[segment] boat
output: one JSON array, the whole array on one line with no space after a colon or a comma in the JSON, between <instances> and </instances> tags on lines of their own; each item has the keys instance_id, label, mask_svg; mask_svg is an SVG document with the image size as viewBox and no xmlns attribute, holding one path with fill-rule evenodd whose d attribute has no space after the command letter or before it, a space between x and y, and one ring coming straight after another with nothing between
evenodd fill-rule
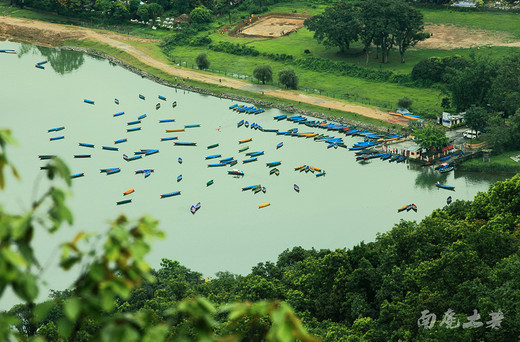
<instances>
[{"instance_id":1,"label":"boat","mask_svg":"<svg viewBox=\"0 0 520 342\"><path fill-rule=\"evenodd\" d=\"M277 171L275 170L279 170L276 168L272 168L271 170L270 168L269 174L273 174Z\"/></svg>"},{"instance_id":2,"label":"boat","mask_svg":"<svg viewBox=\"0 0 520 342\"><path fill-rule=\"evenodd\" d=\"M205 159L212 159L221 157L221 154L216 154L214 155L206 156Z\"/></svg>"},{"instance_id":3,"label":"boat","mask_svg":"<svg viewBox=\"0 0 520 342\"><path fill-rule=\"evenodd\" d=\"M92 100L84 99L84 102L88 104L94 104L94 101Z\"/></svg>"},{"instance_id":4,"label":"boat","mask_svg":"<svg viewBox=\"0 0 520 342\"><path fill-rule=\"evenodd\" d=\"M142 155L135 155L135 156L128 158L127 161L131 161L142 158Z\"/></svg>"},{"instance_id":5,"label":"boat","mask_svg":"<svg viewBox=\"0 0 520 342\"><path fill-rule=\"evenodd\" d=\"M207 149L211 149L219 146L219 144L217 143L215 144L214 144L207 146Z\"/></svg>"},{"instance_id":6,"label":"boat","mask_svg":"<svg viewBox=\"0 0 520 342\"><path fill-rule=\"evenodd\" d=\"M114 117L120 116L125 114L125 112L123 111L121 112L120 112L113 114L113 118Z\"/></svg>"},{"instance_id":7,"label":"boat","mask_svg":"<svg viewBox=\"0 0 520 342\"><path fill-rule=\"evenodd\" d=\"M111 171L115 170L119 170L121 168L114 167L116 168L108 168L100 169L100 173Z\"/></svg>"},{"instance_id":8,"label":"boat","mask_svg":"<svg viewBox=\"0 0 520 342\"><path fill-rule=\"evenodd\" d=\"M283 146L283 142L281 142L277 144L276 148L278 149L282 147Z\"/></svg>"},{"instance_id":9,"label":"boat","mask_svg":"<svg viewBox=\"0 0 520 342\"><path fill-rule=\"evenodd\" d=\"M261 186L259 185L250 185L252 186L247 186L242 188L242 191L250 190L254 188Z\"/></svg>"},{"instance_id":10,"label":"boat","mask_svg":"<svg viewBox=\"0 0 520 342\"><path fill-rule=\"evenodd\" d=\"M208 164L208 167L217 167L224 166L227 164L223 163L216 163L214 164Z\"/></svg>"},{"instance_id":11,"label":"boat","mask_svg":"<svg viewBox=\"0 0 520 342\"><path fill-rule=\"evenodd\" d=\"M437 187L449 190L454 190L455 188L456 187L452 186L441 184L438 182L436 184Z\"/></svg>"},{"instance_id":12,"label":"boat","mask_svg":"<svg viewBox=\"0 0 520 342\"><path fill-rule=\"evenodd\" d=\"M139 94L139 98L145 100L145 96L141 94Z\"/></svg>"},{"instance_id":13,"label":"boat","mask_svg":"<svg viewBox=\"0 0 520 342\"><path fill-rule=\"evenodd\" d=\"M175 100L172 104L172 107L176 107L177 103Z\"/></svg>"},{"instance_id":14,"label":"boat","mask_svg":"<svg viewBox=\"0 0 520 342\"><path fill-rule=\"evenodd\" d=\"M44 66L43 66L39 64L35 64L35 67L41 69L45 69Z\"/></svg>"},{"instance_id":15,"label":"boat","mask_svg":"<svg viewBox=\"0 0 520 342\"><path fill-rule=\"evenodd\" d=\"M254 158L251 158L243 160L243 163L247 163L252 162L257 160L257 157L252 157Z\"/></svg>"},{"instance_id":16,"label":"boat","mask_svg":"<svg viewBox=\"0 0 520 342\"><path fill-rule=\"evenodd\" d=\"M397 209L398 211L399 212L403 212L401 211L407 210L410 205L410 204L406 205L405 205Z\"/></svg>"},{"instance_id":17,"label":"boat","mask_svg":"<svg viewBox=\"0 0 520 342\"><path fill-rule=\"evenodd\" d=\"M266 166L269 167L273 167L281 165L281 161L277 161L273 162L270 162L266 163Z\"/></svg>"},{"instance_id":18,"label":"boat","mask_svg":"<svg viewBox=\"0 0 520 342\"><path fill-rule=\"evenodd\" d=\"M233 166L237 164L238 161L236 160L232 160L229 164L229 166Z\"/></svg>"},{"instance_id":19,"label":"boat","mask_svg":"<svg viewBox=\"0 0 520 342\"><path fill-rule=\"evenodd\" d=\"M249 146L246 146L242 147L240 150L239 148L239 153L242 152L243 152L249 149Z\"/></svg>"},{"instance_id":20,"label":"boat","mask_svg":"<svg viewBox=\"0 0 520 342\"><path fill-rule=\"evenodd\" d=\"M139 116L138 115L138 120L139 120L143 119L147 117L147 114L143 114Z\"/></svg>"},{"instance_id":21,"label":"boat","mask_svg":"<svg viewBox=\"0 0 520 342\"><path fill-rule=\"evenodd\" d=\"M191 214L195 214L196 211L200 209L201 205L201 204L199 201L196 205L192 205L190 209L190 211L193 213Z\"/></svg>"},{"instance_id":22,"label":"boat","mask_svg":"<svg viewBox=\"0 0 520 342\"><path fill-rule=\"evenodd\" d=\"M129 128L128 127L127 132L132 132L141 130L141 127L134 127L133 128Z\"/></svg>"},{"instance_id":23,"label":"boat","mask_svg":"<svg viewBox=\"0 0 520 342\"><path fill-rule=\"evenodd\" d=\"M126 191L123 192L124 197L125 196L130 194L136 191L135 190L133 187L132 189L130 189Z\"/></svg>"},{"instance_id":24,"label":"boat","mask_svg":"<svg viewBox=\"0 0 520 342\"><path fill-rule=\"evenodd\" d=\"M166 132L180 132L184 131L184 128L179 128L175 129L166 129Z\"/></svg>"},{"instance_id":25,"label":"boat","mask_svg":"<svg viewBox=\"0 0 520 342\"><path fill-rule=\"evenodd\" d=\"M196 146L196 142L174 142L175 145L188 146Z\"/></svg>"},{"instance_id":26,"label":"boat","mask_svg":"<svg viewBox=\"0 0 520 342\"><path fill-rule=\"evenodd\" d=\"M266 193L266 187L264 187L266 186L262 187L262 189L261 189L263 193Z\"/></svg>"},{"instance_id":27,"label":"boat","mask_svg":"<svg viewBox=\"0 0 520 342\"><path fill-rule=\"evenodd\" d=\"M175 122L175 119L161 119L163 120L159 120L159 124L160 123Z\"/></svg>"},{"instance_id":28,"label":"boat","mask_svg":"<svg viewBox=\"0 0 520 342\"><path fill-rule=\"evenodd\" d=\"M242 120L237 123L237 128L243 125L244 124L244 120Z\"/></svg>"},{"instance_id":29,"label":"boat","mask_svg":"<svg viewBox=\"0 0 520 342\"><path fill-rule=\"evenodd\" d=\"M156 106L156 110L160 109L160 105L161 107L160 103L157 103Z\"/></svg>"},{"instance_id":30,"label":"boat","mask_svg":"<svg viewBox=\"0 0 520 342\"><path fill-rule=\"evenodd\" d=\"M295 171L302 169L306 167L306 165L301 165L297 167L295 167Z\"/></svg>"},{"instance_id":31,"label":"boat","mask_svg":"<svg viewBox=\"0 0 520 342\"><path fill-rule=\"evenodd\" d=\"M250 156L253 157L259 156L264 154L264 151L259 151L257 152L251 153Z\"/></svg>"},{"instance_id":32,"label":"boat","mask_svg":"<svg viewBox=\"0 0 520 342\"><path fill-rule=\"evenodd\" d=\"M136 174L150 172L154 172L154 169L142 169L140 170L136 170L135 172Z\"/></svg>"},{"instance_id":33,"label":"boat","mask_svg":"<svg viewBox=\"0 0 520 342\"><path fill-rule=\"evenodd\" d=\"M239 144L248 142L252 141L252 138L248 138L246 139L241 140L240 139Z\"/></svg>"},{"instance_id":34,"label":"boat","mask_svg":"<svg viewBox=\"0 0 520 342\"><path fill-rule=\"evenodd\" d=\"M182 179L182 174L181 174L177 176L177 182L180 182Z\"/></svg>"},{"instance_id":35,"label":"boat","mask_svg":"<svg viewBox=\"0 0 520 342\"><path fill-rule=\"evenodd\" d=\"M124 200L116 202L117 205L128 204L126 203L131 203L132 199L126 199L128 200Z\"/></svg>"},{"instance_id":36,"label":"boat","mask_svg":"<svg viewBox=\"0 0 520 342\"><path fill-rule=\"evenodd\" d=\"M414 210L414 212L417 212L417 206L416 205L412 203L410 207L410 209Z\"/></svg>"},{"instance_id":37,"label":"boat","mask_svg":"<svg viewBox=\"0 0 520 342\"><path fill-rule=\"evenodd\" d=\"M158 97L161 101L162 100L166 101L166 97L162 96L163 95L158 95Z\"/></svg>"},{"instance_id":38,"label":"boat","mask_svg":"<svg viewBox=\"0 0 520 342\"><path fill-rule=\"evenodd\" d=\"M273 119L277 120L279 121L287 118L287 115L283 114L284 115L279 115L274 117Z\"/></svg>"},{"instance_id":39,"label":"boat","mask_svg":"<svg viewBox=\"0 0 520 342\"><path fill-rule=\"evenodd\" d=\"M200 127L200 124L189 124L191 125L186 125L183 127L188 128Z\"/></svg>"},{"instance_id":40,"label":"boat","mask_svg":"<svg viewBox=\"0 0 520 342\"><path fill-rule=\"evenodd\" d=\"M103 146L102 145L102 149L106 150L117 151L118 151L118 148L117 147Z\"/></svg>"},{"instance_id":41,"label":"boat","mask_svg":"<svg viewBox=\"0 0 520 342\"><path fill-rule=\"evenodd\" d=\"M233 109L239 106L238 104L234 104L230 106L229 105L229 109Z\"/></svg>"},{"instance_id":42,"label":"boat","mask_svg":"<svg viewBox=\"0 0 520 342\"><path fill-rule=\"evenodd\" d=\"M452 203L452 198L453 197L449 196L446 201L448 205Z\"/></svg>"},{"instance_id":43,"label":"boat","mask_svg":"<svg viewBox=\"0 0 520 342\"><path fill-rule=\"evenodd\" d=\"M117 169L113 169L106 171L106 174L109 175L117 173L118 173L122 170L119 168L115 168Z\"/></svg>"},{"instance_id":44,"label":"boat","mask_svg":"<svg viewBox=\"0 0 520 342\"><path fill-rule=\"evenodd\" d=\"M244 172L239 170L234 169L232 170L228 170L228 174L240 176L243 176L244 174Z\"/></svg>"},{"instance_id":45,"label":"boat","mask_svg":"<svg viewBox=\"0 0 520 342\"><path fill-rule=\"evenodd\" d=\"M114 100L115 104L118 104L119 106L119 101L116 97Z\"/></svg>"},{"instance_id":46,"label":"boat","mask_svg":"<svg viewBox=\"0 0 520 342\"><path fill-rule=\"evenodd\" d=\"M223 163L230 162L235 158L233 157L229 157L227 158L221 159L220 162Z\"/></svg>"},{"instance_id":47,"label":"boat","mask_svg":"<svg viewBox=\"0 0 520 342\"><path fill-rule=\"evenodd\" d=\"M279 176L280 172L279 169L275 168L275 175Z\"/></svg>"},{"instance_id":48,"label":"boat","mask_svg":"<svg viewBox=\"0 0 520 342\"><path fill-rule=\"evenodd\" d=\"M149 170L145 172L144 175L145 178L149 177L151 174L151 170L150 172Z\"/></svg>"},{"instance_id":49,"label":"boat","mask_svg":"<svg viewBox=\"0 0 520 342\"><path fill-rule=\"evenodd\" d=\"M177 136L174 137L165 137L161 138L161 141L167 141L179 139L178 138Z\"/></svg>"},{"instance_id":50,"label":"boat","mask_svg":"<svg viewBox=\"0 0 520 342\"><path fill-rule=\"evenodd\" d=\"M260 203L259 208L263 208L269 206L270 206L270 202L266 202L261 204Z\"/></svg>"},{"instance_id":51,"label":"boat","mask_svg":"<svg viewBox=\"0 0 520 342\"><path fill-rule=\"evenodd\" d=\"M206 184L206 186L209 186L213 184L214 182L214 180L209 180Z\"/></svg>"},{"instance_id":52,"label":"boat","mask_svg":"<svg viewBox=\"0 0 520 342\"><path fill-rule=\"evenodd\" d=\"M174 191L176 192L172 192L160 195L160 198L165 198L175 196L180 194L182 192L180 191Z\"/></svg>"},{"instance_id":53,"label":"boat","mask_svg":"<svg viewBox=\"0 0 520 342\"><path fill-rule=\"evenodd\" d=\"M144 151L145 156L146 156L158 153L160 151L157 149L151 149L149 150L142 150L143 153Z\"/></svg>"},{"instance_id":54,"label":"boat","mask_svg":"<svg viewBox=\"0 0 520 342\"><path fill-rule=\"evenodd\" d=\"M50 140L51 141L59 140L64 139L64 136L58 136L56 137L51 137Z\"/></svg>"},{"instance_id":55,"label":"boat","mask_svg":"<svg viewBox=\"0 0 520 342\"><path fill-rule=\"evenodd\" d=\"M300 192L300 189L298 185L296 184L294 184L294 189L296 192Z\"/></svg>"},{"instance_id":56,"label":"boat","mask_svg":"<svg viewBox=\"0 0 520 342\"><path fill-rule=\"evenodd\" d=\"M60 126L62 127L59 127L48 129L48 132L57 132L62 130L66 128L64 126Z\"/></svg>"},{"instance_id":57,"label":"boat","mask_svg":"<svg viewBox=\"0 0 520 342\"><path fill-rule=\"evenodd\" d=\"M83 171L82 173L78 173L74 174L71 175L71 178L76 178L85 176L84 175Z\"/></svg>"},{"instance_id":58,"label":"boat","mask_svg":"<svg viewBox=\"0 0 520 342\"><path fill-rule=\"evenodd\" d=\"M249 123L250 122L246 121L245 120L244 125L246 128L249 127Z\"/></svg>"},{"instance_id":59,"label":"boat","mask_svg":"<svg viewBox=\"0 0 520 342\"><path fill-rule=\"evenodd\" d=\"M325 174L324 170L323 172L318 173L317 172L316 177L324 176Z\"/></svg>"},{"instance_id":60,"label":"boat","mask_svg":"<svg viewBox=\"0 0 520 342\"><path fill-rule=\"evenodd\" d=\"M181 157L178 158L178 163L181 164L182 164L182 160L183 161Z\"/></svg>"},{"instance_id":61,"label":"boat","mask_svg":"<svg viewBox=\"0 0 520 342\"><path fill-rule=\"evenodd\" d=\"M94 148L94 144L84 143L79 143L79 146L86 147Z\"/></svg>"},{"instance_id":62,"label":"boat","mask_svg":"<svg viewBox=\"0 0 520 342\"><path fill-rule=\"evenodd\" d=\"M77 154L79 155L74 155L74 158L89 158L92 156L89 154Z\"/></svg>"},{"instance_id":63,"label":"boat","mask_svg":"<svg viewBox=\"0 0 520 342\"><path fill-rule=\"evenodd\" d=\"M140 124L141 122L141 120L134 120L136 121L127 122L127 125L131 125Z\"/></svg>"},{"instance_id":64,"label":"boat","mask_svg":"<svg viewBox=\"0 0 520 342\"><path fill-rule=\"evenodd\" d=\"M261 191L263 189L260 187L261 186L257 187L252 190L254 194L255 194Z\"/></svg>"},{"instance_id":65,"label":"boat","mask_svg":"<svg viewBox=\"0 0 520 342\"><path fill-rule=\"evenodd\" d=\"M441 168L439 171L442 173L446 173L451 171L455 169L454 168L453 166L446 166L448 167Z\"/></svg>"},{"instance_id":66,"label":"boat","mask_svg":"<svg viewBox=\"0 0 520 342\"><path fill-rule=\"evenodd\" d=\"M113 142L116 144L121 143L128 141L127 140L127 138L122 138L124 139L119 139Z\"/></svg>"},{"instance_id":67,"label":"boat","mask_svg":"<svg viewBox=\"0 0 520 342\"><path fill-rule=\"evenodd\" d=\"M396 163L398 163L402 162L406 160L406 157L405 156L401 156L400 158L396 160Z\"/></svg>"}]
</instances>

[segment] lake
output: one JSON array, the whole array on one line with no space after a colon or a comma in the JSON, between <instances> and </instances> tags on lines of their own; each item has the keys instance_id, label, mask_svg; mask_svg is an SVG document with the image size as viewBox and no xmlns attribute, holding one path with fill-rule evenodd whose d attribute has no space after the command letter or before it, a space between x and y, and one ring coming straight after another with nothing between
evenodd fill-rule
<instances>
[{"instance_id":1,"label":"lake","mask_svg":"<svg viewBox=\"0 0 520 342\"><path fill-rule=\"evenodd\" d=\"M1 127L11 129L19 145L8 149L8 156L20 171L21 181L8 177L6 189L0 193L0 202L7 211L26 212L32 203L49 185L39 167L46 164L37 157L42 154L58 155L68 164L72 173L84 172L84 177L74 179L67 202L74 215L74 225L62 227L54 237L38 231L33 242L44 265L56 265L60 259L59 243L71 239L80 231L105 232L109 221L123 213L133 220L147 213L156 218L167 237L154 243L148 261L157 269L162 258L178 260L185 266L211 277L218 271L246 274L259 262L274 261L283 250L297 246L320 249L349 248L363 241L374 241L378 232L385 232L402 219L419 221L433 210L444 206L449 195L455 199L471 200L479 191L486 191L493 182L505 179L506 175L451 172L447 174L405 163L396 164L377 159L362 164L355 161L354 153L343 148L327 149L327 144L309 139L279 135L236 126L242 119L282 131L297 127L300 132L314 131L322 134L328 131L272 119L283 112L271 108L258 115L242 114L228 109L235 101L197 94L157 84L105 60L79 53L2 41L0 49L15 49L18 54L0 54L1 90ZM245 172L242 178L226 174L230 167L208 168L206 156L215 154L235 158L239 163L233 167ZM70 284L72 278L48 266L41 279L49 282L47 288L62 289ZM159 153L128 162L123 159L122 154L132 155L141 149L159 149ZM303 163L326 170L326 176L317 177L312 173L298 172L293 169ZM244 164L245 152L238 152L242 146L250 146L247 152L264 151L256 162ZM160 141L161 137L179 136L177 141L196 142L197 146L175 146L172 141ZM242 187L261 183L267 190L265 194L242 191ZM147 114L136 132L127 132L128 124L143 114ZM270 175L266 162L281 161L279 176ZM397 212L398 207L415 202L419 212ZM455 192L438 189L435 185L437 181L457 187ZM201 124L184 132L166 133L166 129L182 128L191 124ZM110 175L100 172L101 168L121 167L121 172ZM349 146L363 138L343 136L344 142ZM180 190L182 195L161 199L159 195ZM140 169L155 169L149 177L134 172ZM201 201L201 208L193 216L189 207ZM50 134L48 129L62 126L66 129ZM133 202L118 206L115 202L130 198ZM74 154L91 154L91 158L73 158ZM119 147L119 151L102 150L101 146ZM79 142L95 144L95 148L80 147ZM36 68L35 64L48 59L43 69ZM136 190L124 198L123 192L131 188ZM270 201L270 206L259 209L259 204ZM50 141L51 137L64 135L62 140ZM83 103L84 98L95 101L94 105ZM251 142L239 144L239 140L252 138ZM114 144L115 140L125 138L127 142ZM158 123L163 119L174 119L174 122ZM299 193L292 188L295 183L300 187ZM283 141L283 147L277 150L276 145ZM217 143L218 147L211 149L206 147ZM210 180L215 180L212 186L205 185ZM166 101L158 100L159 95L166 97ZM113 116L123 110L125 115Z\"/></svg>"}]
</instances>

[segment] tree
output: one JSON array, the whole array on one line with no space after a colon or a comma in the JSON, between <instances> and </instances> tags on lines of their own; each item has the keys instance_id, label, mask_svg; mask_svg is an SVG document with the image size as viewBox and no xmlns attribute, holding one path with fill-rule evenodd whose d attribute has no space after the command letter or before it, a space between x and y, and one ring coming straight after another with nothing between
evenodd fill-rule
<instances>
[{"instance_id":1,"label":"tree","mask_svg":"<svg viewBox=\"0 0 520 342\"><path fill-rule=\"evenodd\" d=\"M286 69L279 72L278 77L280 83L286 86L286 88L295 89L297 89L298 83L298 78L293 69Z\"/></svg>"},{"instance_id":2,"label":"tree","mask_svg":"<svg viewBox=\"0 0 520 342\"><path fill-rule=\"evenodd\" d=\"M212 14L211 10L210 10L204 6L200 6L193 9L190 13L190 18L194 23L203 24L208 23L212 21Z\"/></svg>"},{"instance_id":3,"label":"tree","mask_svg":"<svg viewBox=\"0 0 520 342\"><path fill-rule=\"evenodd\" d=\"M345 51L349 48L351 43L358 40L361 28L356 12L356 7L352 4L348 4L343 2L339 2L334 5L326 9L322 14L314 16L305 20L304 24L310 31L314 31L314 38L326 46L339 47L341 52Z\"/></svg>"},{"instance_id":4,"label":"tree","mask_svg":"<svg viewBox=\"0 0 520 342\"><path fill-rule=\"evenodd\" d=\"M481 107L471 106L466 112L464 118L466 122L468 127L469 127L477 132L477 138L478 136L478 132L483 130L487 125L489 117L487 110Z\"/></svg>"},{"instance_id":5,"label":"tree","mask_svg":"<svg viewBox=\"0 0 520 342\"><path fill-rule=\"evenodd\" d=\"M264 85L266 81L271 83L272 79L272 71L270 66L268 65L263 65L256 68L255 68L253 72L253 76L263 83Z\"/></svg>"},{"instance_id":6,"label":"tree","mask_svg":"<svg viewBox=\"0 0 520 342\"><path fill-rule=\"evenodd\" d=\"M423 17L421 12L407 3L402 1L396 1L396 10L399 14L396 18L393 30L393 37L401 55L401 63L405 63L404 55L408 48L415 46L419 42L431 37L429 33L424 32Z\"/></svg>"},{"instance_id":7,"label":"tree","mask_svg":"<svg viewBox=\"0 0 520 342\"><path fill-rule=\"evenodd\" d=\"M196 63L199 69L204 70L209 68L210 63L207 57L207 54L205 53L200 53L196 58Z\"/></svg>"},{"instance_id":8,"label":"tree","mask_svg":"<svg viewBox=\"0 0 520 342\"><path fill-rule=\"evenodd\" d=\"M441 128L433 125L429 125L424 128L417 130L414 133L415 141L423 148L429 151L432 149L440 149L444 147L448 144L448 139L446 136L446 132Z\"/></svg>"},{"instance_id":9,"label":"tree","mask_svg":"<svg viewBox=\"0 0 520 342\"><path fill-rule=\"evenodd\" d=\"M164 11L163 7L160 4L156 3L150 3L148 6L149 16L150 14L151 19L155 20L158 16L162 15L162 14Z\"/></svg>"},{"instance_id":10,"label":"tree","mask_svg":"<svg viewBox=\"0 0 520 342\"><path fill-rule=\"evenodd\" d=\"M451 102L449 98L447 97L443 97L441 101L441 107L446 111L448 111L451 107Z\"/></svg>"},{"instance_id":11,"label":"tree","mask_svg":"<svg viewBox=\"0 0 520 342\"><path fill-rule=\"evenodd\" d=\"M137 14L141 20L146 22L150 19L149 6L148 4L142 4L138 7Z\"/></svg>"},{"instance_id":12,"label":"tree","mask_svg":"<svg viewBox=\"0 0 520 342\"><path fill-rule=\"evenodd\" d=\"M520 55L513 55L502 58L497 64L496 77L492 80L491 89L489 93L489 102L492 106L494 110L505 112L506 116L513 115L520 106Z\"/></svg>"},{"instance_id":13,"label":"tree","mask_svg":"<svg viewBox=\"0 0 520 342\"><path fill-rule=\"evenodd\" d=\"M404 108L409 109L411 106L413 102L412 100L407 97L402 97L404 98L399 99L397 104L399 108Z\"/></svg>"}]
</instances>

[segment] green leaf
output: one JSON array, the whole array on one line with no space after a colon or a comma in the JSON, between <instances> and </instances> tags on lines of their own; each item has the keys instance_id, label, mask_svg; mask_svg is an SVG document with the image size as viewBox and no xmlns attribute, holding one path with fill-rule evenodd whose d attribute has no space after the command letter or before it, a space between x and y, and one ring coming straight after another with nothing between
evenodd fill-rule
<instances>
[{"instance_id":1,"label":"green leaf","mask_svg":"<svg viewBox=\"0 0 520 342\"><path fill-rule=\"evenodd\" d=\"M111 290L108 290L108 289L101 292L101 305L104 310L108 312L112 311L112 310L114 306L114 295Z\"/></svg>"},{"instance_id":2,"label":"green leaf","mask_svg":"<svg viewBox=\"0 0 520 342\"><path fill-rule=\"evenodd\" d=\"M38 289L37 281L35 276L31 274L30 274L26 276L26 277L24 285L24 291L27 297L28 301L30 301L31 302L35 300L38 295L39 290Z\"/></svg>"},{"instance_id":3,"label":"green leaf","mask_svg":"<svg viewBox=\"0 0 520 342\"><path fill-rule=\"evenodd\" d=\"M76 321L76 320L79 315L81 307L81 303L79 299L75 297L67 299L64 303L64 311L66 316L72 321Z\"/></svg>"},{"instance_id":4,"label":"green leaf","mask_svg":"<svg viewBox=\"0 0 520 342\"><path fill-rule=\"evenodd\" d=\"M50 300L43 302L36 305L34 309L34 318L36 322L40 322L44 319L45 319L48 314L53 307L55 306L55 302L53 300Z\"/></svg>"},{"instance_id":5,"label":"green leaf","mask_svg":"<svg viewBox=\"0 0 520 342\"><path fill-rule=\"evenodd\" d=\"M153 327L147 331L145 336L143 337L142 342L152 342L163 341L165 340L168 333L168 326L164 324L160 324Z\"/></svg>"},{"instance_id":6,"label":"green leaf","mask_svg":"<svg viewBox=\"0 0 520 342\"><path fill-rule=\"evenodd\" d=\"M58 321L58 331L60 335L61 336L66 338L70 336L73 330L74 326L70 321L65 318L60 318Z\"/></svg>"},{"instance_id":7,"label":"green leaf","mask_svg":"<svg viewBox=\"0 0 520 342\"><path fill-rule=\"evenodd\" d=\"M53 159L53 163L55 167L55 169L58 175L65 180L66 184L71 187L71 182L70 171L67 165L59 158L57 157Z\"/></svg>"},{"instance_id":8,"label":"green leaf","mask_svg":"<svg viewBox=\"0 0 520 342\"><path fill-rule=\"evenodd\" d=\"M1 253L5 259L9 261L10 263L16 267L26 267L29 265L26 259L19 253L10 249L2 249Z\"/></svg>"}]
</instances>

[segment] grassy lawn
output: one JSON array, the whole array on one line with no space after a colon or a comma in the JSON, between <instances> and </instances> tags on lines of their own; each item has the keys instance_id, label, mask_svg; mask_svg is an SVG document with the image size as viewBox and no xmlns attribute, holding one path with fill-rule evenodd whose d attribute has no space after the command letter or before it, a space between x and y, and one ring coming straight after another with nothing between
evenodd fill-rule
<instances>
[{"instance_id":1,"label":"grassy lawn","mask_svg":"<svg viewBox=\"0 0 520 342\"><path fill-rule=\"evenodd\" d=\"M520 172L520 163L514 161L509 157L520 155L520 151L511 151L496 155L491 156L491 160L489 163L483 162L482 158L476 158L463 163L460 167L461 170L466 171L478 171L485 172L489 171L500 172Z\"/></svg>"},{"instance_id":2,"label":"grassy lawn","mask_svg":"<svg viewBox=\"0 0 520 342\"><path fill-rule=\"evenodd\" d=\"M422 8L420 9L424 16L424 21L427 23L438 24L449 24L457 26L463 26L475 29L482 29L494 31L503 31L509 33L515 37L520 39L520 14L516 13L496 12L464 11L445 9L440 9Z\"/></svg>"}]
</instances>

